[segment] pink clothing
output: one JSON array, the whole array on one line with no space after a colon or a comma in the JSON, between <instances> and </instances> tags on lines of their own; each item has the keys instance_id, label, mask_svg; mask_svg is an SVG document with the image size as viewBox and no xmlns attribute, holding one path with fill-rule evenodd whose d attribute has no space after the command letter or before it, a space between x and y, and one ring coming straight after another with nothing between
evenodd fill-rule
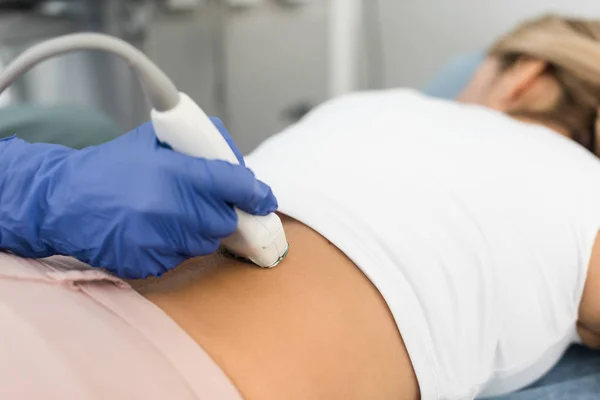
<instances>
[{"instance_id":1,"label":"pink clothing","mask_svg":"<svg viewBox=\"0 0 600 400\"><path fill-rule=\"evenodd\" d=\"M28 260L0 252L0 399L22 400L37 399L55 400L74 399L82 400L101 399L130 400L175 399L179 400L204 399L240 400L241 396L219 367L180 327L158 308L137 293L125 282L66 257L54 257L42 260Z\"/></svg>"}]
</instances>

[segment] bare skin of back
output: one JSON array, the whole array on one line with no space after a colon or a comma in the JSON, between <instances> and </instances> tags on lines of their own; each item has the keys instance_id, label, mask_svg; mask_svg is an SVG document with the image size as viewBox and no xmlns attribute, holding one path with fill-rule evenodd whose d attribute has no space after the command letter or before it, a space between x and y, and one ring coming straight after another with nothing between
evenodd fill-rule
<instances>
[{"instance_id":1,"label":"bare skin of back","mask_svg":"<svg viewBox=\"0 0 600 400\"><path fill-rule=\"evenodd\" d=\"M163 310L212 356L230 378L246 400L290 399L419 399L417 380L401 336L385 302L375 287L350 260L320 235L297 221L283 217L284 227L291 246L289 256L276 269L264 270L221 256L212 256L191 260L161 278L132 282L139 292Z\"/></svg>"}]
</instances>

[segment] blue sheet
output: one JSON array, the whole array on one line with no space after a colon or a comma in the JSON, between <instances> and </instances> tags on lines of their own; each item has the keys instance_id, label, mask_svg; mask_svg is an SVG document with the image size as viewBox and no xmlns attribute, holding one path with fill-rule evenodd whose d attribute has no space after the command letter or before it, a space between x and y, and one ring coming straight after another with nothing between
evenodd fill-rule
<instances>
[{"instance_id":1,"label":"blue sheet","mask_svg":"<svg viewBox=\"0 0 600 400\"><path fill-rule=\"evenodd\" d=\"M600 400L600 353L588 349L582 346L574 345L567 352L556 366L544 377L532 385L516 393L496 398L493 400Z\"/></svg>"},{"instance_id":2,"label":"blue sheet","mask_svg":"<svg viewBox=\"0 0 600 400\"><path fill-rule=\"evenodd\" d=\"M557 365L544 377L532 385L516 393L496 398L493 400L600 400L600 352L596 352L581 346L572 346ZM444 67L430 83L423 89L424 93L440 98L451 99L455 98L470 79L480 63L485 58L485 53L477 52L459 56Z\"/></svg>"}]
</instances>

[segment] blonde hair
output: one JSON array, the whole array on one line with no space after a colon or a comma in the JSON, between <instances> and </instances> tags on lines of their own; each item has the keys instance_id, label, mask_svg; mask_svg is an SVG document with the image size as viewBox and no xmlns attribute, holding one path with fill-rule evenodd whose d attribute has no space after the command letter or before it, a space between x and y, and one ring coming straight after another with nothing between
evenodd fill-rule
<instances>
[{"instance_id":1,"label":"blonde hair","mask_svg":"<svg viewBox=\"0 0 600 400\"><path fill-rule=\"evenodd\" d=\"M565 18L554 15L549 15L524 23L498 41L490 50L490 54L499 57L504 67L509 68L521 56L527 56L543 60L548 63L547 73L554 77L562 91L561 98L553 109L543 113L536 113L538 117L557 123L569 131L572 138L599 156L600 153L600 21Z\"/></svg>"}]
</instances>

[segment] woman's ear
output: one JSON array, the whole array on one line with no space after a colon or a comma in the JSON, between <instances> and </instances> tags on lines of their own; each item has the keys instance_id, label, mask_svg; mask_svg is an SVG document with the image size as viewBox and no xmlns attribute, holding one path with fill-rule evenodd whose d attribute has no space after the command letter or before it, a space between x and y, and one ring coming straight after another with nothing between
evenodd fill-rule
<instances>
[{"instance_id":1,"label":"woman's ear","mask_svg":"<svg viewBox=\"0 0 600 400\"><path fill-rule=\"evenodd\" d=\"M519 111L542 111L546 110L554 105L559 95L559 87L551 76L547 73L548 65L545 61L528 57L521 57L514 64L499 75L489 91L489 95L487 101L489 107L504 112Z\"/></svg>"},{"instance_id":2,"label":"woman's ear","mask_svg":"<svg viewBox=\"0 0 600 400\"><path fill-rule=\"evenodd\" d=\"M456 99L458 102L486 105L486 101L490 90L500 70L500 64L498 58L494 56L487 56L484 60L478 67L476 71L468 83Z\"/></svg>"}]
</instances>

